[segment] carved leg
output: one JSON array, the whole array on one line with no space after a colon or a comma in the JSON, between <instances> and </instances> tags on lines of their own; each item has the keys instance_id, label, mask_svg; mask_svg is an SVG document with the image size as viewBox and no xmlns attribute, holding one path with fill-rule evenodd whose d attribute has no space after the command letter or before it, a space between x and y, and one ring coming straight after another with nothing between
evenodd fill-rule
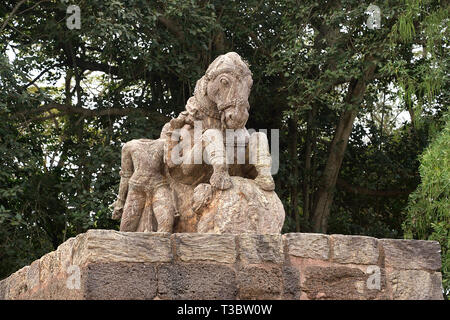
<instances>
[{"instance_id":1,"label":"carved leg","mask_svg":"<svg viewBox=\"0 0 450 320\"><path fill-rule=\"evenodd\" d=\"M157 232L173 232L175 209L173 205L172 192L168 186L164 185L156 189L153 196L153 212L155 216L157 223Z\"/></svg>"},{"instance_id":2,"label":"carved leg","mask_svg":"<svg viewBox=\"0 0 450 320\"><path fill-rule=\"evenodd\" d=\"M232 187L232 183L228 171L228 167L226 161L225 147L223 139L223 135L221 131L216 129L208 129L203 133L204 151L205 156L207 160L213 167L213 173L210 179L211 185L216 188L222 190L228 189Z\"/></svg>"},{"instance_id":3,"label":"carved leg","mask_svg":"<svg viewBox=\"0 0 450 320\"><path fill-rule=\"evenodd\" d=\"M263 133L259 132L255 132L250 136L249 147L250 158L250 162L255 165L258 175L255 179L255 182L264 190L269 191L273 191L275 188L275 184L273 178L271 174L271 165L272 163L267 136Z\"/></svg>"},{"instance_id":4,"label":"carved leg","mask_svg":"<svg viewBox=\"0 0 450 320\"><path fill-rule=\"evenodd\" d=\"M118 197L114 205L114 209L112 219L119 220L121 219L128 191L128 183L129 179L133 173L133 165L130 148L132 142L128 142L122 147L121 160L121 169L120 173L119 173L121 177L120 181Z\"/></svg>"},{"instance_id":5,"label":"carved leg","mask_svg":"<svg viewBox=\"0 0 450 320\"><path fill-rule=\"evenodd\" d=\"M137 229L145 206L146 200L146 194L142 187L138 187L130 184L129 189L122 216L120 227L120 231L131 232L135 232Z\"/></svg>"}]
</instances>

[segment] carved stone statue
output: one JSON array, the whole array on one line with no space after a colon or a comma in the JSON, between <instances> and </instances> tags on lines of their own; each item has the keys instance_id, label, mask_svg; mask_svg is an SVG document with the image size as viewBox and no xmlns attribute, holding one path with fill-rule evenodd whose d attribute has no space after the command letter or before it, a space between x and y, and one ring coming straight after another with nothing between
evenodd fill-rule
<instances>
[{"instance_id":1,"label":"carved stone statue","mask_svg":"<svg viewBox=\"0 0 450 320\"><path fill-rule=\"evenodd\" d=\"M248 64L236 53L230 52L215 59L208 68L204 76L197 82L193 96L187 101L186 110L163 127L160 138L156 140L141 139L128 142L123 146L121 177L118 199L115 204L113 218L121 220L120 231L197 232L220 233L241 233L245 232L268 233L279 233L284 221L285 213L281 202L274 191L275 186L271 173L272 162L267 138L264 133L255 132L250 135L245 126L248 119L250 106L248 100L253 80Z\"/></svg>"},{"instance_id":2,"label":"carved stone statue","mask_svg":"<svg viewBox=\"0 0 450 320\"><path fill-rule=\"evenodd\" d=\"M175 212L172 201L168 201L172 195L168 181L164 174L164 164L163 160L164 142L162 139L155 140L147 139L138 139L127 142L122 148L121 169L120 173L121 178L118 197L113 214L114 219L121 219L120 231L141 231L146 232L156 230L163 232L172 232ZM141 218L146 216L146 220Z\"/></svg>"}]
</instances>

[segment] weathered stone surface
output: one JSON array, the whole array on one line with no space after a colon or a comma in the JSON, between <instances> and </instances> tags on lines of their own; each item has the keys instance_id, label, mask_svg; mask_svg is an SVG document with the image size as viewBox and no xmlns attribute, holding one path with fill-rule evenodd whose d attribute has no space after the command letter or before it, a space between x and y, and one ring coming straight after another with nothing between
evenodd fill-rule
<instances>
[{"instance_id":1,"label":"weathered stone surface","mask_svg":"<svg viewBox=\"0 0 450 320\"><path fill-rule=\"evenodd\" d=\"M209 206L202 211L200 219L198 223L198 232L205 233L256 233L261 234L280 233L284 221L285 215L284 209L281 201L275 193L271 191L265 191L259 188L254 180L234 176L230 178L234 186L227 190L223 190L215 194Z\"/></svg>"},{"instance_id":2,"label":"weathered stone surface","mask_svg":"<svg viewBox=\"0 0 450 320\"><path fill-rule=\"evenodd\" d=\"M76 237L73 249L74 251L72 263L81 267L91 262L168 262L172 260L172 254L170 240L170 235L167 233L142 233L122 232L107 230L90 230L81 236Z\"/></svg>"},{"instance_id":3,"label":"weathered stone surface","mask_svg":"<svg viewBox=\"0 0 450 320\"><path fill-rule=\"evenodd\" d=\"M243 266L238 272L239 299L280 299L283 285L283 275L281 270L279 267L269 266Z\"/></svg>"},{"instance_id":4,"label":"weathered stone surface","mask_svg":"<svg viewBox=\"0 0 450 320\"><path fill-rule=\"evenodd\" d=\"M157 290L156 268L153 264L143 263L132 263L115 262L111 263L94 263L87 266L84 271L86 278L84 282L85 299L102 300L146 300L155 298Z\"/></svg>"},{"instance_id":5,"label":"weathered stone surface","mask_svg":"<svg viewBox=\"0 0 450 320\"><path fill-rule=\"evenodd\" d=\"M6 294L8 298L9 299L13 300L17 299L28 290L27 283L27 277L29 266L25 266L16 272L11 275L10 278L8 288L9 289L7 293Z\"/></svg>"},{"instance_id":6,"label":"weathered stone surface","mask_svg":"<svg viewBox=\"0 0 450 320\"><path fill-rule=\"evenodd\" d=\"M310 266L305 268L304 279L302 286L302 292L306 293L307 299L357 300L374 299L382 292L376 289L368 289L367 284L368 275L360 269L341 266L335 267L330 267Z\"/></svg>"},{"instance_id":7,"label":"weathered stone surface","mask_svg":"<svg viewBox=\"0 0 450 320\"><path fill-rule=\"evenodd\" d=\"M66 273L68 268L72 265L73 247L76 241L75 242L76 237L72 237L67 240L60 245L58 247L56 253L57 251L57 255L59 262L60 269L59 271L63 273Z\"/></svg>"},{"instance_id":8,"label":"weathered stone surface","mask_svg":"<svg viewBox=\"0 0 450 320\"><path fill-rule=\"evenodd\" d=\"M185 262L198 261L212 261L224 263L234 263L236 260L236 252L235 235L196 234L191 234L187 233L185 234L176 234L175 237L176 249L177 255L180 260Z\"/></svg>"},{"instance_id":9,"label":"weathered stone surface","mask_svg":"<svg viewBox=\"0 0 450 320\"><path fill-rule=\"evenodd\" d=\"M86 299L84 288L84 286L82 286L78 289L68 286L68 282L72 281L64 275L60 274L57 278L53 278L41 285L37 289L27 293L24 299L43 300L77 300ZM81 273L81 280L83 280L83 276Z\"/></svg>"},{"instance_id":10,"label":"weathered stone surface","mask_svg":"<svg viewBox=\"0 0 450 320\"><path fill-rule=\"evenodd\" d=\"M441 251L440 244L435 241L411 240L381 239L380 241L384 249L385 261L386 266L390 266L399 269L424 269L438 271L441 267Z\"/></svg>"},{"instance_id":11,"label":"weathered stone surface","mask_svg":"<svg viewBox=\"0 0 450 320\"><path fill-rule=\"evenodd\" d=\"M239 244L239 253L240 261L250 264L256 264L265 262L282 263L284 259L283 247L281 235L277 234L258 235L254 234L246 234L238 236Z\"/></svg>"},{"instance_id":12,"label":"weathered stone surface","mask_svg":"<svg viewBox=\"0 0 450 320\"><path fill-rule=\"evenodd\" d=\"M169 187L169 183L167 177L164 172L164 139L135 139L127 142L122 148L121 167L121 182L119 186L119 193L118 198L114 205L113 219L121 219L120 231L129 232L172 232L174 223L175 207L172 198L172 192Z\"/></svg>"},{"instance_id":13,"label":"weathered stone surface","mask_svg":"<svg viewBox=\"0 0 450 320\"><path fill-rule=\"evenodd\" d=\"M158 297L162 299L171 299L175 300L182 299L190 299L194 300L201 299L222 299L227 300L236 298L237 292L236 275L234 270L231 266L197 263L191 264L163 264L158 269Z\"/></svg>"},{"instance_id":14,"label":"weathered stone surface","mask_svg":"<svg viewBox=\"0 0 450 320\"><path fill-rule=\"evenodd\" d=\"M297 268L288 266L284 266L282 269L283 275L283 292L282 299L289 300L299 300L301 292L300 281L300 273Z\"/></svg>"},{"instance_id":15,"label":"weathered stone surface","mask_svg":"<svg viewBox=\"0 0 450 320\"><path fill-rule=\"evenodd\" d=\"M28 289L32 289L39 285L40 281L40 260L35 260L30 266L27 273L27 285Z\"/></svg>"},{"instance_id":16,"label":"weathered stone surface","mask_svg":"<svg viewBox=\"0 0 450 320\"><path fill-rule=\"evenodd\" d=\"M361 236L339 235L331 235L333 245L332 252L333 252L332 261L346 264L350 263L357 264L366 264L375 265L378 263L379 253L377 239L371 237Z\"/></svg>"},{"instance_id":17,"label":"weathered stone surface","mask_svg":"<svg viewBox=\"0 0 450 320\"><path fill-rule=\"evenodd\" d=\"M39 262L40 270L40 283L44 283L44 282L48 281L57 275L59 271L59 263L56 250L48 253L41 258Z\"/></svg>"},{"instance_id":18,"label":"weathered stone surface","mask_svg":"<svg viewBox=\"0 0 450 320\"><path fill-rule=\"evenodd\" d=\"M393 300L443 300L442 285L442 277L440 272L431 272L420 270L396 270L388 275L392 288Z\"/></svg>"},{"instance_id":19,"label":"weathered stone surface","mask_svg":"<svg viewBox=\"0 0 450 320\"><path fill-rule=\"evenodd\" d=\"M308 233L304 234L300 233L290 233L283 235L283 237L287 246L288 254L291 255L304 258L327 260L329 259L330 243L329 236L322 234L318 234Z\"/></svg>"},{"instance_id":20,"label":"weathered stone surface","mask_svg":"<svg viewBox=\"0 0 450 320\"><path fill-rule=\"evenodd\" d=\"M10 297L8 297L9 288L8 283L10 278L7 278L0 281L0 300L6 300Z\"/></svg>"},{"instance_id":21,"label":"weathered stone surface","mask_svg":"<svg viewBox=\"0 0 450 320\"><path fill-rule=\"evenodd\" d=\"M114 231L100 230L86 233L69 240L57 249L16 272L0 282L0 299L442 299L442 279L437 266L436 257L439 253L436 243L424 241L384 241L377 246L376 240L368 237L357 237L309 235L303 237L293 234L285 236L282 244L279 235L272 234L266 235L245 234L241 235L194 234L128 233ZM326 260L327 244L332 255ZM308 236L313 240L308 248ZM417 256L412 255L417 247ZM344 250L353 250L350 254ZM80 267L78 274L75 267ZM67 266L73 267L69 272ZM378 247L381 253L378 258ZM81 285L74 287L75 282Z\"/></svg>"}]
</instances>

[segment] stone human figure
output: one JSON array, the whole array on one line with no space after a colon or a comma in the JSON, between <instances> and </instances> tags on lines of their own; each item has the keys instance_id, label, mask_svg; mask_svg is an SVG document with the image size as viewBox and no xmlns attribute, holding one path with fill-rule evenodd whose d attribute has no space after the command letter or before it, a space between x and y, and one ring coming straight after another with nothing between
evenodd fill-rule
<instances>
[{"instance_id":1,"label":"stone human figure","mask_svg":"<svg viewBox=\"0 0 450 320\"><path fill-rule=\"evenodd\" d=\"M113 219L121 219L120 231L143 231L172 232L174 222L175 210L172 198L172 193L164 173L164 164L163 160L164 152L164 140L137 139L127 142L122 149L121 170L120 174L121 176L118 199L115 204L113 215Z\"/></svg>"}]
</instances>

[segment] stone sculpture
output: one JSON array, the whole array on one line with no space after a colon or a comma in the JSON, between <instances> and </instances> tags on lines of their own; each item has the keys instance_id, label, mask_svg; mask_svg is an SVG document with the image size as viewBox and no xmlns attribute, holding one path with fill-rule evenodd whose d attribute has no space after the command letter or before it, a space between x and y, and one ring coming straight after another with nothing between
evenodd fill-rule
<instances>
[{"instance_id":1,"label":"stone sculpture","mask_svg":"<svg viewBox=\"0 0 450 320\"><path fill-rule=\"evenodd\" d=\"M128 142L123 146L122 151L119 193L114 212L112 218L121 219L120 231L153 231L154 225L159 232L172 232L175 212L172 201L167 201L171 196L171 191L167 180L164 174L163 152L164 140L137 139ZM148 219L140 219L145 216ZM144 213L144 210L149 211Z\"/></svg>"},{"instance_id":2,"label":"stone sculpture","mask_svg":"<svg viewBox=\"0 0 450 320\"><path fill-rule=\"evenodd\" d=\"M271 173L271 157L267 138L265 134L260 132L249 133L245 127L248 119L250 106L248 100L253 80L248 64L236 53L230 52L217 58L209 66L204 76L197 82L193 96L187 102L185 110L163 127L160 138L156 140L142 139L130 141L124 145L122 152L121 179L118 198L115 204L113 218L121 220L120 231L196 232L207 233L280 233L284 220L285 213L280 200L274 191L275 186Z\"/></svg>"}]
</instances>

